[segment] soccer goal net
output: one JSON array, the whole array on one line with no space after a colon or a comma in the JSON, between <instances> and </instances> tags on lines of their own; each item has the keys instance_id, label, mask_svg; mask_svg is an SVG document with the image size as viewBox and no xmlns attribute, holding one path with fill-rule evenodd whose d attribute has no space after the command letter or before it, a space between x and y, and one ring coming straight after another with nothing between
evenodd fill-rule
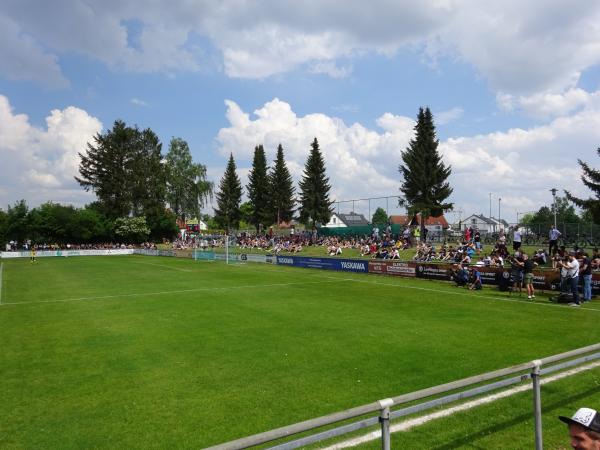
<instances>
[{"instance_id":1,"label":"soccer goal net","mask_svg":"<svg viewBox=\"0 0 600 450\"><path fill-rule=\"evenodd\" d=\"M246 260L245 255L240 253L237 243L237 239L233 236L223 235L215 235L205 237L194 250L192 255L194 260L201 261L213 261L217 260L226 262L226 264L236 264L245 263Z\"/></svg>"}]
</instances>

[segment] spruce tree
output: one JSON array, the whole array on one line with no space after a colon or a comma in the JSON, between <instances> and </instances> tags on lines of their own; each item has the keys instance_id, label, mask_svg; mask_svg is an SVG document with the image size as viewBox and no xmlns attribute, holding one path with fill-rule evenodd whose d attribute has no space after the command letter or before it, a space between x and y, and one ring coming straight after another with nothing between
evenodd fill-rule
<instances>
[{"instance_id":1,"label":"spruce tree","mask_svg":"<svg viewBox=\"0 0 600 450\"><path fill-rule=\"evenodd\" d=\"M280 143L277 149L277 154L274 165L269 174L269 181L271 222L276 222L278 226L282 221L288 222L293 218L295 201L294 198L295 190L293 186L292 178L285 163L283 149Z\"/></svg>"},{"instance_id":2,"label":"spruce tree","mask_svg":"<svg viewBox=\"0 0 600 450\"><path fill-rule=\"evenodd\" d=\"M331 215L331 206L333 202L329 200L329 193L330 189L329 180L326 176L325 165L324 160L320 151L316 137L311 145L311 150L305 165L303 174L303 178L300 182L300 188L301 192L300 201L301 205L300 210L300 221L307 225L311 224L313 226L318 222L323 223L327 223Z\"/></svg>"},{"instance_id":3,"label":"spruce tree","mask_svg":"<svg viewBox=\"0 0 600 450\"><path fill-rule=\"evenodd\" d=\"M583 171L581 178L584 185L590 189L594 194L595 198L591 197L587 199L582 199L574 196L567 191L566 193L567 198L585 211L590 214L594 222L595 223L600 224L600 170L592 168L591 166L581 160L577 160ZM596 150L599 157L600 155L600 147Z\"/></svg>"},{"instance_id":4,"label":"spruce tree","mask_svg":"<svg viewBox=\"0 0 600 450\"><path fill-rule=\"evenodd\" d=\"M217 205L215 209L215 219L219 225L229 233L230 230L238 228L241 216L240 209L240 205L242 193L242 188L241 183L236 172L236 165L232 154L231 154L224 174L219 185L219 191L216 195Z\"/></svg>"},{"instance_id":5,"label":"spruce tree","mask_svg":"<svg viewBox=\"0 0 600 450\"><path fill-rule=\"evenodd\" d=\"M270 220L269 215L269 187L267 173L267 166L265 153L263 145L255 146L252 168L249 174L249 182L246 188L249 201L252 206L252 211L250 215L250 223L256 227L258 233L261 224L266 226Z\"/></svg>"},{"instance_id":6,"label":"spruce tree","mask_svg":"<svg viewBox=\"0 0 600 450\"><path fill-rule=\"evenodd\" d=\"M410 214L421 213L421 232L423 232L426 217L439 217L446 211L452 209L453 204L445 201L453 191L447 180L451 172L451 167L444 164L440 155L437 150L439 142L436 138L435 126L433 121L433 117L429 109L420 108L415 128L415 136L410 142L408 147L402 154L403 163L399 166L402 182L400 189L404 196L401 204L406 205Z\"/></svg>"}]
</instances>

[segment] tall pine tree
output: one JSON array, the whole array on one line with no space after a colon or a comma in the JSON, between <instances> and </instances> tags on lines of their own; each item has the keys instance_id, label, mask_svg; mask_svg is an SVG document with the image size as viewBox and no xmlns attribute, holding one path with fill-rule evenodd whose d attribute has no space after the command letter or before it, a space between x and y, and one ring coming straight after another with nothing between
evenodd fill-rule
<instances>
[{"instance_id":1,"label":"tall pine tree","mask_svg":"<svg viewBox=\"0 0 600 450\"><path fill-rule=\"evenodd\" d=\"M445 201L453 191L447 180L451 172L451 167L444 164L437 150L439 142L436 138L435 126L433 121L433 117L429 109L420 108L415 129L416 135L410 142L408 147L402 154L403 163L399 166L402 182L400 189L404 196L402 203L407 206L410 214L421 213L421 232L423 232L426 217L439 217L445 211L452 209L453 204Z\"/></svg>"},{"instance_id":2,"label":"tall pine tree","mask_svg":"<svg viewBox=\"0 0 600 450\"><path fill-rule=\"evenodd\" d=\"M326 176L325 165L316 137L311 145L311 150L305 165L303 177L299 184L301 192L300 199L300 221L306 224L314 226L317 222L326 223L329 221L332 211L330 206L334 203L329 199L329 192L331 188L329 184L329 180Z\"/></svg>"},{"instance_id":3,"label":"tall pine tree","mask_svg":"<svg viewBox=\"0 0 600 450\"><path fill-rule=\"evenodd\" d=\"M249 173L249 182L246 187L249 200L252 206L252 211L250 215L250 223L255 226L258 233L261 224L266 226L270 220L269 213L269 187L267 173L267 166L265 152L263 146L260 145L255 147L252 169Z\"/></svg>"},{"instance_id":4,"label":"tall pine tree","mask_svg":"<svg viewBox=\"0 0 600 450\"><path fill-rule=\"evenodd\" d=\"M581 160L577 160L582 168L583 172L581 179L584 185L590 189L596 198L591 197L587 199L582 199L574 196L568 192L566 192L567 198L581 208L590 214L595 224L600 224L600 170L592 168L591 166ZM600 147L596 150L599 157L600 155Z\"/></svg>"},{"instance_id":5,"label":"tall pine tree","mask_svg":"<svg viewBox=\"0 0 600 450\"><path fill-rule=\"evenodd\" d=\"M289 222L293 218L295 201L294 198L295 190L293 186L292 178L287 167L285 162L283 149L280 143L277 149L277 155L274 164L268 176L269 180L271 221L276 222L278 226L282 221Z\"/></svg>"},{"instance_id":6,"label":"tall pine tree","mask_svg":"<svg viewBox=\"0 0 600 450\"><path fill-rule=\"evenodd\" d=\"M242 188L241 183L236 172L236 165L232 154L231 154L224 174L219 185L219 192L216 193L217 206L215 210L215 219L219 225L229 233L229 231L238 228L241 216L240 209L240 205L242 193Z\"/></svg>"}]
</instances>

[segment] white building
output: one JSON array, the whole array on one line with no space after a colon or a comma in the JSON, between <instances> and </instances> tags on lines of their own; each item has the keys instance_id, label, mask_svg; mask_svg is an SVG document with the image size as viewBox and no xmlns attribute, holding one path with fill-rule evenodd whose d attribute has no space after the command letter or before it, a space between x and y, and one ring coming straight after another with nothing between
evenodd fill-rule
<instances>
[{"instance_id":1,"label":"white building","mask_svg":"<svg viewBox=\"0 0 600 450\"><path fill-rule=\"evenodd\" d=\"M322 227L326 228L345 228L351 226L364 226L369 225L368 220L361 214L350 212L352 213L347 214L337 213L332 213L329 222Z\"/></svg>"},{"instance_id":2,"label":"white building","mask_svg":"<svg viewBox=\"0 0 600 450\"><path fill-rule=\"evenodd\" d=\"M461 230L465 230L470 227L474 229L478 229L482 233L498 233L502 229L508 232L509 224L503 219L499 220L494 218L490 218L486 217L481 214L479 215L473 214L462 221Z\"/></svg>"}]
</instances>

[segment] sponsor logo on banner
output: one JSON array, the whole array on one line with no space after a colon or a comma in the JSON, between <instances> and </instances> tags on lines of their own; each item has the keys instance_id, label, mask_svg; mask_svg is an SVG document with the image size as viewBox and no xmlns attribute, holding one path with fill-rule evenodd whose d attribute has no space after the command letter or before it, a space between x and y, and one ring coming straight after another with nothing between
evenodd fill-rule
<instances>
[{"instance_id":1,"label":"sponsor logo on banner","mask_svg":"<svg viewBox=\"0 0 600 450\"><path fill-rule=\"evenodd\" d=\"M367 261L341 259L327 258L318 258L295 256L283 257L277 256L277 264L291 265L299 267L319 269L344 271L359 272L368 272L368 265Z\"/></svg>"},{"instance_id":2,"label":"sponsor logo on banner","mask_svg":"<svg viewBox=\"0 0 600 450\"><path fill-rule=\"evenodd\" d=\"M364 271L365 273L368 269L367 268L367 264L366 262L354 261L342 261L340 262L342 269L351 270Z\"/></svg>"},{"instance_id":3,"label":"sponsor logo on banner","mask_svg":"<svg viewBox=\"0 0 600 450\"><path fill-rule=\"evenodd\" d=\"M415 264L411 263L394 261L369 261L368 269L370 273L382 274L386 274L398 276L404 276L413 277L416 275L416 271Z\"/></svg>"},{"instance_id":4,"label":"sponsor logo on banner","mask_svg":"<svg viewBox=\"0 0 600 450\"><path fill-rule=\"evenodd\" d=\"M443 279L449 279L448 271L451 265L445 264L417 264L417 276L422 278Z\"/></svg>"}]
</instances>

